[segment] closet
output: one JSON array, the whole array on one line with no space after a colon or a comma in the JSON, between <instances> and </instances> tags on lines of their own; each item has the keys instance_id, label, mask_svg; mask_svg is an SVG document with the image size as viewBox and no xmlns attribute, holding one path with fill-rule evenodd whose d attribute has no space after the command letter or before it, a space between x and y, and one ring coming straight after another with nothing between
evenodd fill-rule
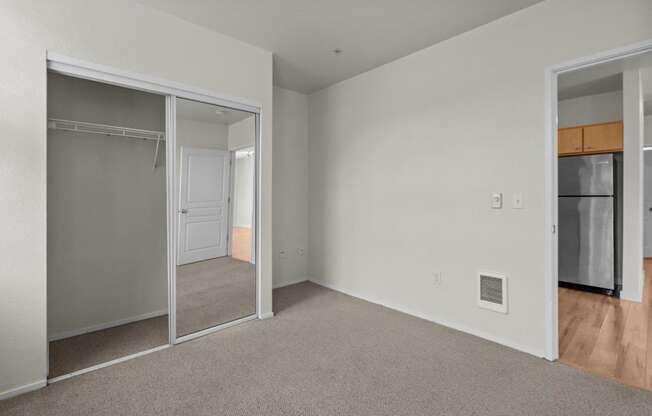
<instances>
[{"instance_id":1,"label":"closet","mask_svg":"<svg viewBox=\"0 0 652 416\"><path fill-rule=\"evenodd\" d=\"M52 382L186 341L258 317L258 285L256 229L259 117L257 108L231 102L201 95L208 102L142 91L72 76L54 66L48 74L47 167L47 262L48 380ZM194 95L181 89L180 94Z\"/></svg>"},{"instance_id":2,"label":"closet","mask_svg":"<svg viewBox=\"0 0 652 416\"><path fill-rule=\"evenodd\" d=\"M49 378L55 378L168 344L168 299L165 128L166 108L163 96L48 72L47 193L47 242Z\"/></svg>"}]
</instances>

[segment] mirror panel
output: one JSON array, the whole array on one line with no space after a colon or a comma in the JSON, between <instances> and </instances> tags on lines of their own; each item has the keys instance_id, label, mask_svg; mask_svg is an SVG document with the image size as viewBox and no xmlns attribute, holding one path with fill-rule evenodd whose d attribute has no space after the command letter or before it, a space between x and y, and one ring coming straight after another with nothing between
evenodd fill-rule
<instances>
[{"instance_id":1,"label":"mirror panel","mask_svg":"<svg viewBox=\"0 0 652 416\"><path fill-rule=\"evenodd\" d=\"M256 114L185 99L176 98L176 144L177 162L176 183L178 187L178 227L176 285L176 334L180 337L217 326L256 313L255 226L255 154Z\"/></svg>"}]
</instances>

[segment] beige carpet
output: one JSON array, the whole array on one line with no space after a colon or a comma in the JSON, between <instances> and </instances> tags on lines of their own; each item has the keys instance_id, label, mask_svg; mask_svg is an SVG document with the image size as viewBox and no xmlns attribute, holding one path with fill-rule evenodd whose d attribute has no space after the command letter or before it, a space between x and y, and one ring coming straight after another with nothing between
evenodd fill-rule
<instances>
[{"instance_id":1,"label":"beige carpet","mask_svg":"<svg viewBox=\"0 0 652 416\"><path fill-rule=\"evenodd\" d=\"M226 257L180 266L177 270L177 333L181 336L250 315L255 313L255 272L253 264ZM168 343L168 315L51 342L49 346L49 379L153 348Z\"/></svg>"},{"instance_id":2,"label":"beige carpet","mask_svg":"<svg viewBox=\"0 0 652 416\"><path fill-rule=\"evenodd\" d=\"M548 362L472 336L307 283L303 283L274 291L276 317L263 321L253 321L155 353L52 385L44 389L0 403L0 412L3 416L26 415L279 415L489 415L596 415L651 415L652 394L588 374L562 364Z\"/></svg>"},{"instance_id":3,"label":"beige carpet","mask_svg":"<svg viewBox=\"0 0 652 416\"><path fill-rule=\"evenodd\" d=\"M229 257L222 257L185 265L177 267L177 336L182 336L250 315L255 314L256 310L255 265Z\"/></svg>"},{"instance_id":4,"label":"beige carpet","mask_svg":"<svg viewBox=\"0 0 652 416\"><path fill-rule=\"evenodd\" d=\"M49 342L49 378L53 378L126 356L151 349L169 343L168 334L168 315L149 319L56 341Z\"/></svg>"}]
</instances>

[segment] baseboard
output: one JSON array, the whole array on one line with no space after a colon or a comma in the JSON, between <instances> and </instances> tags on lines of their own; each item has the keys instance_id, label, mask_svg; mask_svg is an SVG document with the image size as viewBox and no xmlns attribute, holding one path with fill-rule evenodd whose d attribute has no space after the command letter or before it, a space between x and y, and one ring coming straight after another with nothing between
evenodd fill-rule
<instances>
[{"instance_id":1,"label":"baseboard","mask_svg":"<svg viewBox=\"0 0 652 416\"><path fill-rule=\"evenodd\" d=\"M486 332L439 317L429 315L412 310L402 305L394 304L356 293L352 291L342 289L335 286L312 278L310 281L316 284L341 293L372 303L376 304L416 317L459 331L523 352L542 358L545 356L544 351L516 343L510 340L505 339Z\"/></svg>"},{"instance_id":2,"label":"baseboard","mask_svg":"<svg viewBox=\"0 0 652 416\"><path fill-rule=\"evenodd\" d=\"M273 312L267 312L259 315L259 319L262 320L271 318L275 315L274 314Z\"/></svg>"},{"instance_id":3,"label":"baseboard","mask_svg":"<svg viewBox=\"0 0 652 416\"><path fill-rule=\"evenodd\" d=\"M110 328L127 324L147 319L163 316L168 314L167 308L164 310L151 312L136 316L110 322L100 324L77 329L56 333L48 336L48 341L54 341L84 334Z\"/></svg>"},{"instance_id":4,"label":"baseboard","mask_svg":"<svg viewBox=\"0 0 652 416\"><path fill-rule=\"evenodd\" d=\"M47 381L45 379L34 382L12 389L8 390L4 392L0 392L0 401L4 400L26 393L45 387L47 385Z\"/></svg>"},{"instance_id":5,"label":"baseboard","mask_svg":"<svg viewBox=\"0 0 652 416\"><path fill-rule=\"evenodd\" d=\"M638 293L629 292L623 289L620 293L620 299L621 299L637 303L642 303L642 293L638 292Z\"/></svg>"},{"instance_id":6,"label":"baseboard","mask_svg":"<svg viewBox=\"0 0 652 416\"><path fill-rule=\"evenodd\" d=\"M309 280L308 278L304 276L293 280L282 282L278 284L273 285L273 289L276 289L296 284L304 282Z\"/></svg>"},{"instance_id":7,"label":"baseboard","mask_svg":"<svg viewBox=\"0 0 652 416\"><path fill-rule=\"evenodd\" d=\"M638 303L642 303L643 299L643 294L645 290L645 271L646 270L642 269L639 278L639 286L640 286L638 291L627 290L627 286L623 284L623 288L621 290L620 294L620 298L626 300Z\"/></svg>"}]
</instances>

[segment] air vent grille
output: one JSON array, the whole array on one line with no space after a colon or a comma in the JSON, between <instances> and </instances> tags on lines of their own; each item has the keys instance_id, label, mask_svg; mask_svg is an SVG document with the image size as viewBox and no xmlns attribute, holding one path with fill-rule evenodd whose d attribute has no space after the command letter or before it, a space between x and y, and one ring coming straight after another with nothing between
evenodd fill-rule
<instances>
[{"instance_id":1,"label":"air vent grille","mask_svg":"<svg viewBox=\"0 0 652 416\"><path fill-rule=\"evenodd\" d=\"M504 313L507 313L506 296L506 277L497 274L479 273L478 290L478 302L479 306L485 308Z\"/></svg>"},{"instance_id":2,"label":"air vent grille","mask_svg":"<svg viewBox=\"0 0 652 416\"><path fill-rule=\"evenodd\" d=\"M480 299L484 301L493 303L498 304L503 304L502 279L485 275L481 275L481 288Z\"/></svg>"}]
</instances>

